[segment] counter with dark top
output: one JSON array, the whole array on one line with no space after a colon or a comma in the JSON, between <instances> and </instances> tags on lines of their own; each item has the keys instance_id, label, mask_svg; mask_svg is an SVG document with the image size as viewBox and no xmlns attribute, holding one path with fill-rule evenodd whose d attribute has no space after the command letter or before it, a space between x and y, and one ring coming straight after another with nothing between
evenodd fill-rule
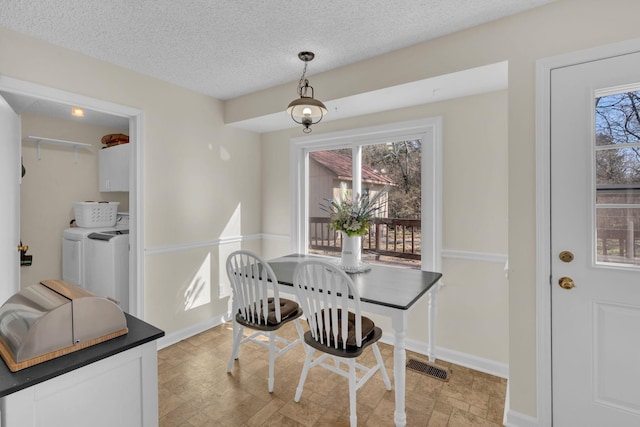
<instances>
[{"instance_id":1,"label":"counter with dark top","mask_svg":"<svg viewBox=\"0 0 640 427\"><path fill-rule=\"evenodd\" d=\"M155 341L165 335L163 331L143 321L125 313L128 330L127 334L84 349L50 360L16 372L11 372L4 362L0 362L0 406L3 410L2 417L2 427L37 425L36 420L44 416L49 417L49 413L62 413L61 420L57 425L89 425L81 412L86 412L88 416L105 402L83 402L87 383L91 384L90 389L100 389L106 401L117 400L118 396L136 393L140 394L141 406L129 410L131 416L125 420L134 420L135 425L151 426L157 423L157 353ZM70 424L64 417L64 407L57 411L51 406L58 403L66 392L73 403L74 418ZM107 425L100 422L111 423L108 414L103 420L91 420L92 425ZM113 378L119 378L120 386L113 387ZM46 403L47 393L53 397L51 404ZM33 411L24 411L25 405L32 405ZM117 421L124 420L123 415L118 414ZM105 371L110 379L105 382ZM119 369L123 365L127 369ZM34 399L37 394L39 401ZM58 391L58 384L62 385Z\"/></svg>"}]
</instances>

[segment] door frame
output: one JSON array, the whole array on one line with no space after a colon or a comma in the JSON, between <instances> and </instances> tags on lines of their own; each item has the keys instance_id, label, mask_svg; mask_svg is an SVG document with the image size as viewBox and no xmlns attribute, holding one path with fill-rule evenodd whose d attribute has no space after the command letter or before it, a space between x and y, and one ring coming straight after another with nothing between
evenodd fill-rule
<instances>
[{"instance_id":1,"label":"door frame","mask_svg":"<svg viewBox=\"0 0 640 427\"><path fill-rule=\"evenodd\" d=\"M134 172L130 177L129 210L133 219L133 231L130 235L130 265L134 267L130 269L130 283L135 285L132 294L130 290L130 314L137 317L144 319L144 235L143 218L144 214L143 195L143 140L143 111L138 109L74 93L53 88L0 75L0 90L3 91L85 108L129 119L129 133L133 147L131 151L132 157L130 164L133 168Z\"/></svg>"},{"instance_id":2,"label":"door frame","mask_svg":"<svg viewBox=\"0 0 640 427\"><path fill-rule=\"evenodd\" d=\"M551 182L550 152L551 77L552 70L559 68L640 52L640 38L542 59L536 61L535 123L536 195L536 326L536 332L537 425L552 426L552 402L551 303L551 206L550 202Z\"/></svg>"}]
</instances>

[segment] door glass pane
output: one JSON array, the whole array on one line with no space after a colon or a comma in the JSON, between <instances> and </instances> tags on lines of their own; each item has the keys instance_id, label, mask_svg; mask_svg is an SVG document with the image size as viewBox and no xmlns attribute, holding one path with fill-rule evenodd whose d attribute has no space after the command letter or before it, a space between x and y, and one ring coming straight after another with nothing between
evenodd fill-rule
<instances>
[{"instance_id":1,"label":"door glass pane","mask_svg":"<svg viewBox=\"0 0 640 427\"><path fill-rule=\"evenodd\" d=\"M640 91L630 91L597 97L595 103L596 146L595 150L596 192L596 258L597 262L640 266Z\"/></svg>"}]
</instances>

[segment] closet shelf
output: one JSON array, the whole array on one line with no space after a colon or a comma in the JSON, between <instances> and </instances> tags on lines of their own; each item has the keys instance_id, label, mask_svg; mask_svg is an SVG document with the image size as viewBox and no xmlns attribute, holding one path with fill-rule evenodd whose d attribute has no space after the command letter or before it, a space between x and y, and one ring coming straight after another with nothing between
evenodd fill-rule
<instances>
[{"instance_id":1,"label":"closet shelf","mask_svg":"<svg viewBox=\"0 0 640 427\"><path fill-rule=\"evenodd\" d=\"M23 140L31 142L35 142L37 145L37 157L39 161L41 158L41 151L40 153L41 144L49 144L67 146L72 147L74 152L74 161L77 162L77 152L78 148L89 148L93 145L90 144L49 138L34 136L28 136Z\"/></svg>"}]
</instances>

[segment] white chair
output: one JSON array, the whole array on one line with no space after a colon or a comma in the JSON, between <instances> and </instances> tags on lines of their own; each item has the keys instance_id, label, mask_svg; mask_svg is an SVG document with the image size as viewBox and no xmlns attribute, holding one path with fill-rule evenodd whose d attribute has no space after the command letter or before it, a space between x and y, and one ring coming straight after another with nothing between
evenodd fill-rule
<instances>
[{"instance_id":1,"label":"white chair","mask_svg":"<svg viewBox=\"0 0 640 427\"><path fill-rule=\"evenodd\" d=\"M238 356L240 345L250 341L267 348L269 352L269 366L268 391L273 393L274 383L274 370L275 360L297 344L302 342L303 332L298 318L304 313L296 302L279 297L277 281L275 274L269 264L254 253L242 250L231 253L227 259L226 268L233 292L232 312L233 322L233 345L231 357L226 371L230 373ZM294 321L299 336L296 340L290 341L276 335L276 331L289 321ZM252 328L256 332L242 339L244 327ZM268 337L268 343L258 338L264 336Z\"/></svg>"},{"instance_id":2,"label":"white chair","mask_svg":"<svg viewBox=\"0 0 640 427\"><path fill-rule=\"evenodd\" d=\"M357 426L356 403L356 391L361 387L379 370L382 375L387 390L391 390L391 385L376 342L381 338L382 332L371 320L361 314L359 292L348 275L337 266L319 260L308 260L300 263L296 268L293 279L296 293L310 328L304 335L307 354L294 400L299 403L309 369L318 365L347 378L349 382L350 414L350 426ZM368 345L373 348L377 364L370 368L357 363L356 359ZM313 360L314 350L319 350L323 355ZM333 364L324 363L327 358L333 359Z\"/></svg>"}]
</instances>

